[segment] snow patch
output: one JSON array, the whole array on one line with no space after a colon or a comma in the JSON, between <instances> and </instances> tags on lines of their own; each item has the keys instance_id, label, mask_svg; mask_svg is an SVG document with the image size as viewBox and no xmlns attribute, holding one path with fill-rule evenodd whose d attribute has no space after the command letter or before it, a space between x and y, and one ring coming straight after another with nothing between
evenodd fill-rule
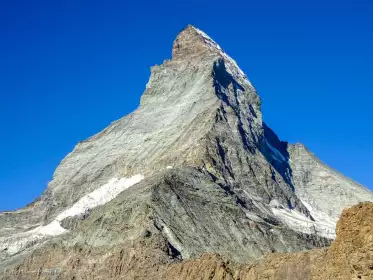
<instances>
[{"instance_id":1,"label":"snow patch","mask_svg":"<svg viewBox=\"0 0 373 280\"><path fill-rule=\"evenodd\" d=\"M307 207L315 221L313 221L301 213L295 210L291 209L285 209L281 207L276 206L271 208L273 213L284 223L294 230L297 231L309 234L314 234L328 238L335 239L335 228L336 224L331 218L326 216L326 214L315 211L310 205L302 201L305 206Z\"/></svg>"},{"instance_id":2,"label":"snow patch","mask_svg":"<svg viewBox=\"0 0 373 280\"><path fill-rule=\"evenodd\" d=\"M0 238L0 251L6 251L9 256L17 253L26 248L31 246L36 242L50 236L58 236L69 231L61 227L60 223L63 219L83 214L92 209L100 205L103 205L110 201L120 194L121 192L138 183L144 179L143 175L138 174L128 178L120 178L122 179L113 178L107 183L83 197L69 208L62 212L50 223L44 226L40 226L32 230Z\"/></svg>"},{"instance_id":3,"label":"snow patch","mask_svg":"<svg viewBox=\"0 0 373 280\"><path fill-rule=\"evenodd\" d=\"M276 199L272 199L269 204L272 208L282 208L282 206L278 200Z\"/></svg>"},{"instance_id":4,"label":"snow patch","mask_svg":"<svg viewBox=\"0 0 373 280\"><path fill-rule=\"evenodd\" d=\"M115 178L111 179L108 183L104 185L90 193L84 196L77 202L71 207L59 214L55 219L59 222L68 217L72 217L74 216L83 214L87 211L100 205L103 205L115 198L120 193L131 186L135 184L140 182L144 177L138 174L130 178L123 178L119 179Z\"/></svg>"},{"instance_id":5,"label":"snow patch","mask_svg":"<svg viewBox=\"0 0 373 280\"><path fill-rule=\"evenodd\" d=\"M335 229L338 219L334 219L329 215L326 213L319 210L315 207L312 206L307 202L300 198L300 199L304 205L305 206L306 206L312 216L315 220L320 222L323 224L328 225L332 228L334 233L335 233Z\"/></svg>"},{"instance_id":6,"label":"snow patch","mask_svg":"<svg viewBox=\"0 0 373 280\"><path fill-rule=\"evenodd\" d=\"M35 229L30 231L31 233L44 236L48 235L52 236L56 236L64 233L68 231L62 227L61 226L59 222L60 221L55 220L50 223L44 226L41 226Z\"/></svg>"}]
</instances>

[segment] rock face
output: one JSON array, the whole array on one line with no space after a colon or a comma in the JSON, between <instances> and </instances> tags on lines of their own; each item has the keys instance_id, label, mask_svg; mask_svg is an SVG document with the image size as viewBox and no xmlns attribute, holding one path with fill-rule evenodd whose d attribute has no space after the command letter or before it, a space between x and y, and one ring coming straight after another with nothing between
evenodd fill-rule
<instances>
[{"instance_id":1,"label":"rock face","mask_svg":"<svg viewBox=\"0 0 373 280\"><path fill-rule=\"evenodd\" d=\"M195 280L202 279L225 280L259 280L263 279L274 280L302 279L311 280L339 279L344 280L359 279L368 280L373 279L373 203L361 203L344 211L337 225L337 237L330 247L295 253L277 253L269 254L262 260L249 264L241 264L227 260L214 253L206 253L196 259L180 260L175 252L160 235L144 232L142 237L133 241L131 245L127 244L104 251L98 248L90 249L86 247L75 246L67 250L60 244L54 243L42 249L38 249L20 265L3 275L3 279L134 279Z\"/></svg>"},{"instance_id":2,"label":"rock face","mask_svg":"<svg viewBox=\"0 0 373 280\"><path fill-rule=\"evenodd\" d=\"M237 279L248 280L271 279L275 280L300 279L311 279L315 280L336 279L350 280L353 279L373 279L373 203L361 203L344 211L337 225L337 238L332 244L330 248L313 250L306 252L282 254L273 254L267 255L265 259L250 265L239 265L231 262L225 261L219 256L215 254L206 254L198 259L186 261L167 266L164 273L159 279Z\"/></svg>"},{"instance_id":3,"label":"rock face","mask_svg":"<svg viewBox=\"0 0 373 280\"><path fill-rule=\"evenodd\" d=\"M330 248L313 250L306 252L282 254L274 254L268 255L265 259L251 265L239 265L225 261L216 254L207 254L198 259L182 262L168 266L166 272L160 279L243 279L251 280L258 279L311 279L315 280L336 279L350 280L353 279L373 279L373 203L361 203L344 211L337 225L337 238L332 244Z\"/></svg>"},{"instance_id":4,"label":"rock face","mask_svg":"<svg viewBox=\"0 0 373 280\"><path fill-rule=\"evenodd\" d=\"M130 279L167 271L169 265L198 257L207 252L219 254L224 260L228 259L239 263L261 259L266 253L299 251L328 245L335 236L334 226L343 208L365 200L373 201L372 193L323 164L301 144L291 145L281 141L262 119L260 98L246 76L234 61L207 35L193 26L189 26L177 36L172 49L172 59L152 68L150 78L138 109L131 114L113 123L103 131L80 143L59 165L48 187L39 200L23 209L14 212L0 213L0 264L5 280L17 274L18 279L45 278L121 279Z\"/></svg>"}]
</instances>

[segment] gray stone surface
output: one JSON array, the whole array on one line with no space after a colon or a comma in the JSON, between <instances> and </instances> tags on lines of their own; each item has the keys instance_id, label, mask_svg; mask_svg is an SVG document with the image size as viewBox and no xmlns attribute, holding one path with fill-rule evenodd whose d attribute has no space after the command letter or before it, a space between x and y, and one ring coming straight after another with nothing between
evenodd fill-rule
<instances>
[{"instance_id":1,"label":"gray stone surface","mask_svg":"<svg viewBox=\"0 0 373 280\"><path fill-rule=\"evenodd\" d=\"M292 172L292 176L297 196L301 198L313 208L329 215L335 221L337 221L343 209L351 206L363 201L373 201L373 194L363 186L346 177L337 171L329 167L321 161L302 144L297 143L293 145L289 145L288 149L291 160L290 164Z\"/></svg>"}]
</instances>

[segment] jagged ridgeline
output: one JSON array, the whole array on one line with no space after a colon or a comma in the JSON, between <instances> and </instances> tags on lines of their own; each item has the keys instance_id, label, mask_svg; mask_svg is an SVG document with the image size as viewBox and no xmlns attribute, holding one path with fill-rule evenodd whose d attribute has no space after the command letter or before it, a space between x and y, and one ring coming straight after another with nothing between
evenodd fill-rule
<instances>
[{"instance_id":1,"label":"jagged ridgeline","mask_svg":"<svg viewBox=\"0 0 373 280\"><path fill-rule=\"evenodd\" d=\"M146 278L147 272L160 266L195 258L206 252L219 254L222 258L240 263L257 260L272 252L291 252L326 246L335 238L335 225L343 209L360 201L373 201L373 193L325 165L301 144L292 145L281 141L271 129L263 122L260 99L255 89L234 60L229 56L207 34L192 26L187 26L177 37L172 48L172 59L152 68L150 78L138 109L129 115L113 123L101 132L78 144L57 168L50 183L40 199L20 210L0 214L0 265L4 279L32 279L37 276L43 279L77 277L92 279L120 279Z\"/></svg>"}]
</instances>

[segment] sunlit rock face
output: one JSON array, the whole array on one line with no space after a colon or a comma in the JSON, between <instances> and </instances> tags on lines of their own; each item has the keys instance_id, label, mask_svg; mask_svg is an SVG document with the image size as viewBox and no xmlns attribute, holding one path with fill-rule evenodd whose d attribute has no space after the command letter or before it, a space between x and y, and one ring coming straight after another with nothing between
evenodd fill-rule
<instances>
[{"instance_id":1,"label":"sunlit rock face","mask_svg":"<svg viewBox=\"0 0 373 280\"><path fill-rule=\"evenodd\" d=\"M58 166L49 185L39 200L20 210L0 214L0 266L7 271L4 278L13 273L24 274L18 269L38 271L42 262L57 272L70 271L74 257L80 256L81 267L85 272L105 278L111 275L107 268L92 265L102 260L112 261L119 255L122 261L125 255L132 261L125 265L121 262L119 273L131 273L131 262L136 266L136 256L153 255L152 261L143 263L143 269L197 257L206 252L216 253L224 258L240 262L254 261L271 252L291 252L329 245L335 234L335 224L344 208L360 201L373 200L371 192L323 164L301 144L292 145L282 141L263 121L260 98L252 85L238 65L221 47L202 31L189 25L177 36L172 49L172 59L153 67L138 109L129 115L114 122L102 131L77 145Z\"/></svg>"}]
</instances>

